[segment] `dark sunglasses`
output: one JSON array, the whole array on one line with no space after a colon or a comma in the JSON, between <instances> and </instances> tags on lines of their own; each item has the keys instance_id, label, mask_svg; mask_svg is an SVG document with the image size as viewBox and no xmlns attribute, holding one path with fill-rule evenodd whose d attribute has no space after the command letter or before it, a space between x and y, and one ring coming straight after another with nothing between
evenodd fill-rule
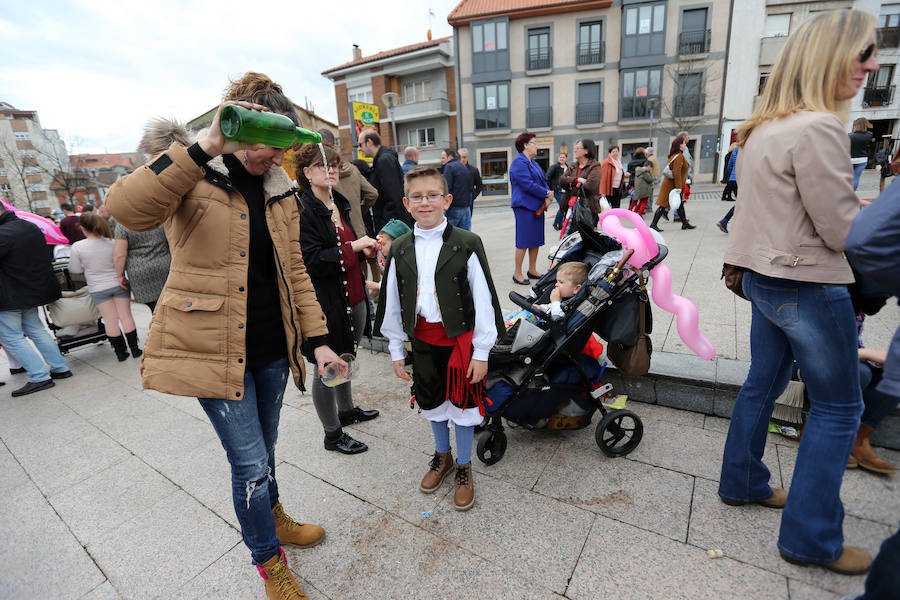
<instances>
[{"instance_id":1,"label":"dark sunglasses","mask_svg":"<svg viewBox=\"0 0 900 600\"><path fill-rule=\"evenodd\" d=\"M864 64L873 54L877 46L874 43L867 46L859 55L859 61Z\"/></svg>"}]
</instances>

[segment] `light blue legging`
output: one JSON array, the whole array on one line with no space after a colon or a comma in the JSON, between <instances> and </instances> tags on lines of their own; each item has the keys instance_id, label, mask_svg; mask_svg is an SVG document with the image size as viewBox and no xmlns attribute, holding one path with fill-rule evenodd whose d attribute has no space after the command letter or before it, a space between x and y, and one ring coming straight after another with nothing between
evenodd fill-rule
<instances>
[{"instance_id":1,"label":"light blue legging","mask_svg":"<svg viewBox=\"0 0 900 600\"><path fill-rule=\"evenodd\" d=\"M456 439L457 445L457 465L463 465L468 464L471 460L471 451L474 434L474 426L463 426L455 424ZM436 452L445 453L450 450L449 431L448 421L431 421L432 430L435 440L435 448Z\"/></svg>"}]
</instances>

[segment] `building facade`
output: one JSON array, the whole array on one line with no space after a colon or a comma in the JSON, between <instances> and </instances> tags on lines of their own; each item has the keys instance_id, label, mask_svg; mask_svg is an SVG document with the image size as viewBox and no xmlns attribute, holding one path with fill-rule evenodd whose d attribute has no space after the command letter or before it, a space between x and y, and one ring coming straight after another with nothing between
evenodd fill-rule
<instances>
[{"instance_id":1,"label":"building facade","mask_svg":"<svg viewBox=\"0 0 900 600\"><path fill-rule=\"evenodd\" d=\"M357 131L351 103L360 102L376 106L380 123L379 130L383 145L394 147L402 159L404 147L413 146L419 150L419 164L439 163L442 147L457 147L456 98L453 40L447 37L414 44L364 57L358 47L354 46L353 60L323 72L334 84L342 155L345 160L356 157ZM390 91L394 94L391 108L384 101L391 100Z\"/></svg>"},{"instance_id":2,"label":"building facade","mask_svg":"<svg viewBox=\"0 0 900 600\"><path fill-rule=\"evenodd\" d=\"M722 157L736 138L736 128L750 116L757 104L769 75L789 35L801 25L820 12L855 8L878 16L878 72L871 74L858 94L851 102L847 127L849 132L854 120L862 116L870 120L877 143L870 148L870 156L873 160L875 152L886 141L896 146L894 139L900 135L897 125L900 118L900 99L895 99L895 91L900 73L900 0L817 0L813 1L781 0L758 0L751 2L736 2L732 21L726 86L723 101L720 153Z\"/></svg>"},{"instance_id":3,"label":"building facade","mask_svg":"<svg viewBox=\"0 0 900 600\"><path fill-rule=\"evenodd\" d=\"M455 48L458 58L459 138L482 173L486 196L509 196L508 165L515 156L514 137L526 130L538 135L539 154L536 160L546 169L561 150L570 153L576 139L594 139L601 161L612 144L620 146L624 163L636 147L652 145L663 158L678 131L689 130L697 180L713 176L731 0L619 0L599 0L578 2L506 0L495 2L463 0L447 18L454 29Z\"/></svg>"},{"instance_id":4,"label":"building facade","mask_svg":"<svg viewBox=\"0 0 900 600\"><path fill-rule=\"evenodd\" d=\"M46 216L58 209L58 202L51 190L54 179L59 173L71 171L65 145L56 130L42 128L36 111L19 110L9 104L0 102L0 195L20 209Z\"/></svg>"}]
</instances>

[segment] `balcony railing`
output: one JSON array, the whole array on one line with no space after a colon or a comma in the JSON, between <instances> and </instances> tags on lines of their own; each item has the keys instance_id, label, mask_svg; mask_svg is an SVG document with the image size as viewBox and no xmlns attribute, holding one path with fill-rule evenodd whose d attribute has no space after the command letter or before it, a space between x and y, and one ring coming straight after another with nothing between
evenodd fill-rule
<instances>
[{"instance_id":1,"label":"balcony railing","mask_svg":"<svg viewBox=\"0 0 900 600\"><path fill-rule=\"evenodd\" d=\"M650 111L648 107L648 100L653 97L659 102L659 96L637 96L633 97L624 97L620 98L621 119L644 119L650 117ZM655 117L659 117L658 107L654 112Z\"/></svg>"},{"instance_id":2,"label":"balcony railing","mask_svg":"<svg viewBox=\"0 0 900 600\"><path fill-rule=\"evenodd\" d=\"M710 39L711 32L708 30L684 31L680 32L679 37L679 54L684 55L705 53L709 51Z\"/></svg>"},{"instance_id":3,"label":"balcony railing","mask_svg":"<svg viewBox=\"0 0 900 600\"><path fill-rule=\"evenodd\" d=\"M703 113L704 98L702 94L686 94L675 98L673 114L677 117L701 116Z\"/></svg>"},{"instance_id":4,"label":"balcony railing","mask_svg":"<svg viewBox=\"0 0 900 600\"><path fill-rule=\"evenodd\" d=\"M594 102L592 103L576 103L576 124L582 124L603 123L604 107L602 102Z\"/></svg>"},{"instance_id":5,"label":"balcony railing","mask_svg":"<svg viewBox=\"0 0 900 600\"><path fill-rule=\"evenodd\" d=\"M530 48L526 50L526 70L533 70L552 69L552 48L546 47L544 48Z\"/></svg>"},{"instance_id":6,"label":"balcony railing","mask_svg":"<svg viewBox=\"0 0 900 600\"><path fill-rule=\"evenodd\" d=\"M863 100L864 106L873 107L881 107L890 105L893 101L895 86L879 86L877 87L868 87L864 89L864 93Z\"/></svg>"},{"instance_id":7,"label":"balcony railing","mask_svg":"<svg viewBox=\"0 0 900 600\"><path fill-rule=\"evenodd\" d=\"M582 65L599 64L605 62L605 44L602 42L595 42L593 43L581 43L577 45L577 65Z\"/></svg>"},{"instance_id":8,"label":"balcony railing","mask_svg":"<svg viewBox=\"0 0 900 600\"><path fill-rule=\"evenodd\" d=\"M878 46L881 48L898 48L900 45L900 27L884 27L877 30L878 38Z\"/></svg>"},{"instance_id":9,"label":"balcony railing","mask_svg":"<svg viewBox=\"0 0 900 600\"><path fill-rule=\"evenodd\" d=\"M527 129L552 127L552 107L529 107L526 111L526 125Z\"/></svg>"}]
</instances>

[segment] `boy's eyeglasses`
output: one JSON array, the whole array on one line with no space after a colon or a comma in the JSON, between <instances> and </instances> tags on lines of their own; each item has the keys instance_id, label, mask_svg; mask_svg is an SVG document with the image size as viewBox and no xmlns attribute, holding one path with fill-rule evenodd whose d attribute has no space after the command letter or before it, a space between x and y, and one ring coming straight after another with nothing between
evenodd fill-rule
<instances>
[{"instance_id":1,"label":"boy's eyeglasses","mask_svg":"<svg viewBox=\"0 0 900 600\"><path fill-rule=\"evenodd\" d=\"M407 198L411 204L420 204L427 200L432 203L436 203L442 199L446 195L435 193L431 193L426 195L412 195Z\"/></svg>"},{"instance_id":2,"label":"boy's eyeglasses","mask_svg":"<svg viewBox=\"0 0 900 600\"><path fill-rule=\"evenodd\" d=\"M863 51L861 51L858 58L861 63L865 63L873 54L877 46L873 43L868 45Z\"/></svg>"}]
</instances>

